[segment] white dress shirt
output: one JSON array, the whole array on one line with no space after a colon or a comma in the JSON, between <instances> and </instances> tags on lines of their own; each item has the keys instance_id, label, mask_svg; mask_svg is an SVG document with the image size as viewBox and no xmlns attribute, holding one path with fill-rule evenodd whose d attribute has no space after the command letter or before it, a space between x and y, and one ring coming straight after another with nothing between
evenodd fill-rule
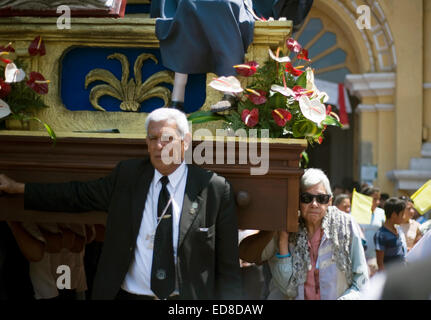
<instances>
[{"instance_id":1,"label":"white dress shirt","mask_svg":"<svg viewBox=\"0 0 431 320\"><path fill-rule=\"evenodd\" d=\"M155 233L157 222L157 212L158 200L162 185L160 181L162 174L155 169L155 173L149 189L145 205L134 254L134 258L130 266L122 285L122 289L133 294L146 295L154 295L151 289L151 273L153 253L152 242L149 238ZM173 173L168 176L169 181L167 188L172 198L173 230L173 246L175 261L177 261L177 249L179 233L179 225L184 196L188 170L187 166L184 161ZM178 294L178 287L173 293Z\"/></svg>"}]
</instances>

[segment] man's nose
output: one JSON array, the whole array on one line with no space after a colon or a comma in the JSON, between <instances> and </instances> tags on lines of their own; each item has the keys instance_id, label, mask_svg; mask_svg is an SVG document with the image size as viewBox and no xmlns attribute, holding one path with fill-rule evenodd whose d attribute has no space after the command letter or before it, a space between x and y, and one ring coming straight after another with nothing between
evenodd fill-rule
<instances>
[{"instance_id":1,"label":"man's nose","mask_svg":"<svg viewBox=\"0 0 431 320\"><path fill-rule=\"evenodd\" d=\"M162 138L158 138L156 144L156 145L158 149L162 149L168 142L169 144L169 140L165 139L167 138L160 137Z\"/></svg>"}]
</instances>

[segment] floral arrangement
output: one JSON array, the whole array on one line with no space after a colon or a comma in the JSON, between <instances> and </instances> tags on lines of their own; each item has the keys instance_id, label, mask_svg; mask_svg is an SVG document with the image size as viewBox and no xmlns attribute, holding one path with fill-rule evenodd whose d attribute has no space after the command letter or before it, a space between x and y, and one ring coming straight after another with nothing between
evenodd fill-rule
<instances>
[{"instance_id":1,"label":"floral arrangement","mask_svg":"<svg viewBox=\"0 0 431 320\"><path fill-rule=\"evenodd\" d=\"M298 66L292 65L297 61L303 60L307 63L311 61L308 57L308 51L304 48L294 39L287 39L286 44L288 51L284 57L279 47L275 53L269 49L269 58L261 68L255 61L250 61L243 64L234 66L238 74L243 77L251 77L252 80L247 88L243 89L239 80L233 76L215 78L208 85L217 90L234 95L237 102L234 107L223 113L217 112L199 111L189 115L189 120L193 123L199 123L223 119L225 128L230 128L234 130L243 129L247 130L254 129L269 129L269 138L306 138L310 144L316 143L322 143L323 133L328 125L342 127L338 117L330 108L325 105L329 98L327 94L318 90L314 83L314 72L310 67ZM288 56L292 53L296 55L293 60Z\"/></svg>"},{"instance_id":2,"label":"floral arrangement","mask_svg":"<svg viewBox=\"0 0 431 320\"><path fill-rule=\"evenodd\" d=\"M52 140L56 139L55 133L50 126L32 114L39 109L48 107L40 97L48 93L48 86L49 80L46 80L43 75L38 72L31 72L27 75L24 71L25 67L22 63L23 69L17 66L20 62L11 43L6 46L0 46L0 121L7 119L16 119L24 123L31 121L38 121L44 126ZM45 47L41 37L38 36L29 44L28 51L31 57L38 56L42 56L46 54Z\"/></svg>"}]
</instances>

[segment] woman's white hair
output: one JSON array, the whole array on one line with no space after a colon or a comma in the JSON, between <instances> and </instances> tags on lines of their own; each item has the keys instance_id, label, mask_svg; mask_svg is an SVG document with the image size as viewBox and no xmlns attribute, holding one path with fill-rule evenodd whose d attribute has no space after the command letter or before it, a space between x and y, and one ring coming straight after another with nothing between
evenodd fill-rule
<instances>
[{"instance_id":1,"label":"woman's white hair","mask_svg":"<svg viewBox=\"0 0 431 320\"><path fill-rule=\"evenodd\" d=\"M308 189L320 183L322 183L326 191L326 193L332 195L332 193L330 183L328 178L324 172L320 169L316 168L309 168L304 171L304 173L301 178L300 184L301 192L305 192Z\"/></svg>"},{"instance_id":2,"label":"woman's white hair","mask_svg":"<svg viewBox=\"0 0 431 320\"><path fill-rule=\"evenodd\" d=\"M145 123L145 129L148 134L148 126L151 121L158 122L163 121L167 121L176 123L178 129L181 137L184 138L185 134L190 132L187 119L185 114L177 109L171 108L160 108L151 112L147 117Z\"/></svg>"}]
</instances>

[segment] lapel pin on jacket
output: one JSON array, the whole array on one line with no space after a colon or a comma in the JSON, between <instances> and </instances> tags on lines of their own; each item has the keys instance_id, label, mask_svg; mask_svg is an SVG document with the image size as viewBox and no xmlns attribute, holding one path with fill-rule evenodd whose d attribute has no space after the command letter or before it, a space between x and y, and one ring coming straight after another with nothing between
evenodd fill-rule
<instances>
[{"instance_id":1,"label":"lapel pin on jacket","mask_svg":"<svg viewBox=\"0 0 431 320\"><path fill-rule=\"evenodd\" d=\"M198 207L198 203L197 202L193 202L192 204L192 208L190 209L189 213L193 215L193 213L194 215Z\"/></svg>"}]
</instances>

